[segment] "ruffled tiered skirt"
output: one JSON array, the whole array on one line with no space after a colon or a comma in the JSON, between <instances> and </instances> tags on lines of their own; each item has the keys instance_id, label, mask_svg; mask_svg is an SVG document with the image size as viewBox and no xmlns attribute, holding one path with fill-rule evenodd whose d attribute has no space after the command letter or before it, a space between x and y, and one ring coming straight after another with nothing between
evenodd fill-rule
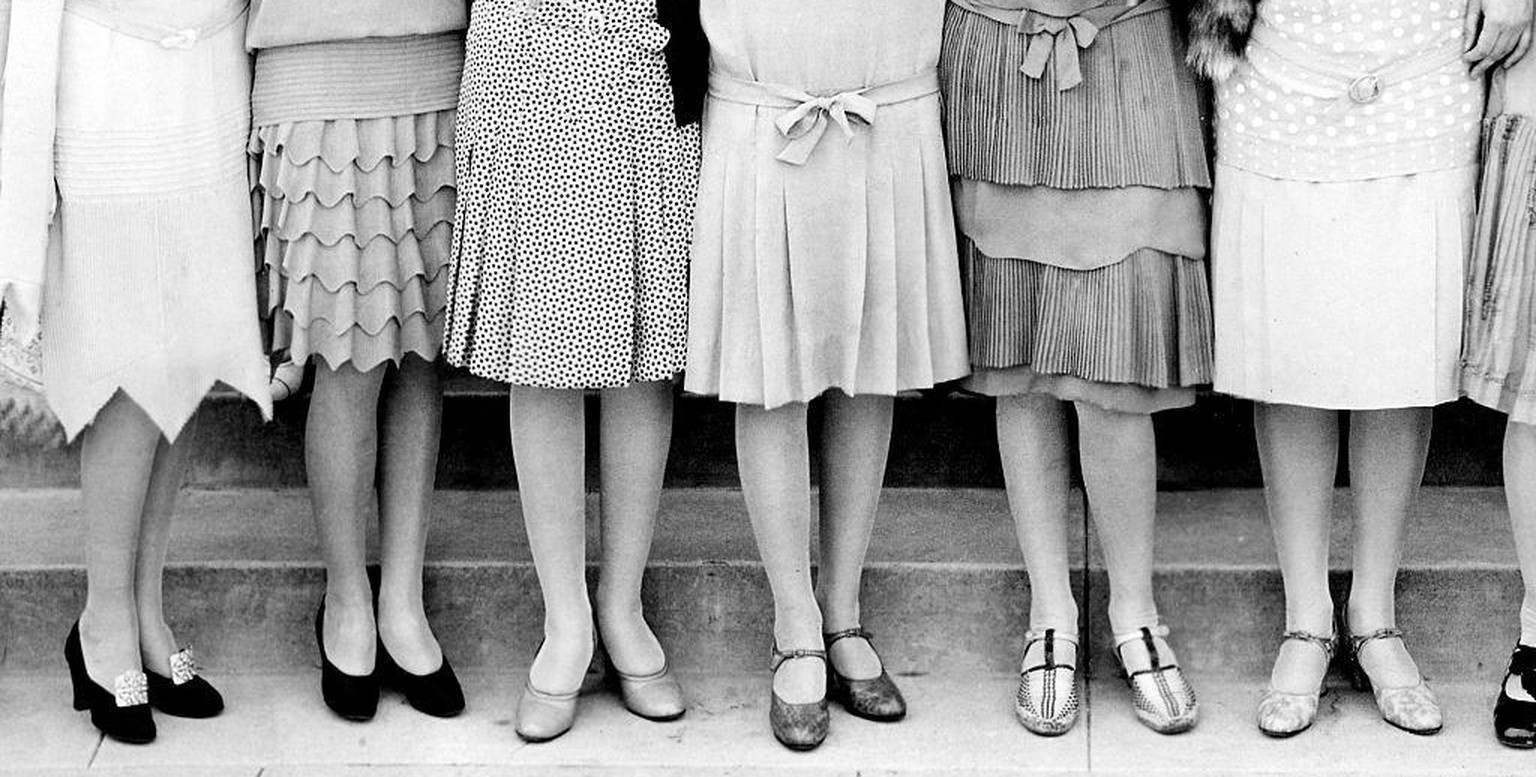
<instances>
[{"instance_id":1,"label":"ruffled tiered skirt","mask_svg":"<svg viewBox=\"0 0 1536 777\"><path fill-rule=\"evenodd\" d=\"M1144 11L1105 27L1080 55L1081 84L1059 89L1054 58L1039 79L1021 72L1029 37L987 16L952 3L948 8L942 74L950 170L954 177L973 375L965 385L989 396L1040 393L1124 412L1152 412L1193 403L1195 386L1211 382L1212 328L1205 237L1207 218L1204 194L1210 183L1199 116L1199 94L1167 8Z\"/></svg>"},{"instance_id":2,"label":"ruffled tiered skirt","mask_svg":"<svg viewBox=\"0 0 1536 777\"><path fill-rule=\"evenodd\" d=\"M1473 260L1466 290L1466 327L1462 360L1462 387L1469 399L1507 413L1518 423L1536 423L1536 117L1506 114L1489 121L1485 129L1485 160Z\"/></svg>"},{"instance_id":3,"label":"ruffled tiered skirt","mask_svg":"<svg viewBox=\"0 0 1536 777\"><path fill-rule=\"evenodd\" d=\"M399 362L408 354L433 362L440 355L455 205L454 96L429 86L456 77L462 63L462 39L456 35L351 42L324 50L302 47L276 50L277 64L257 60L258 122L267 117L312 116L326 104L314 95L347 92L325 117L259 123L250 136L249 151L258 164L256 184L261 204L260 230L268 312L273 317L272 346L300 364L315 356L333 370L348 364L360 372ZM388 61L414 52L415 69L383 92L348 88L336 77L354 63ZM375 85L381 82L376 72L354 76ZM326 68L327 59L340 59L341 67ZM367 104L354 104L361 95L370 95Z\"/></svg>"},{"instance_id":4,"label":"ruffled tiered skirt","mask_svg":"<svg viewBox=\"0 0 1536 777\"><path fill-rule=\"evenodd\" d=\"M214 384L224 383L270 409L251 273L252 228L245 144L249 126L249 59L243 48L244 0L213 4L202 0L149 0L130 4L93 3L91 19L73 10L66 15L61 43L56 172L60 196L61 251L51 258L43 319L43 379L47 397L70 438L78 434L119 391L135 402L168 437L176 437ZM116 14L134 30L200 30L196 42L186 47L163 45L161 36L135 37L101 21Z\"/></svg>"}]
</instances>

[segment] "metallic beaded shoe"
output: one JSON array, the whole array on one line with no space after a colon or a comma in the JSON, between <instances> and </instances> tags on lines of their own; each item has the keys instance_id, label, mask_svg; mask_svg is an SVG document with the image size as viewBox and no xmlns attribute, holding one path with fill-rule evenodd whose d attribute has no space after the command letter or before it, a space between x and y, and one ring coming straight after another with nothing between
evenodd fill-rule
<instances>
[{"instance_id":1,"label":"metallic beaded shoe","mask_svg":"<svg viewBox=\"0 0 1536 777\"><path fill-rule=\"evenodd\" d=\"M890 722L901 720L907 713L906 701L900 691L883 667L879 676L871 679L851 679L841 674L832 662L827 660L829 699L839 703L851 714L871 721ZM872 635L860 626L824 635L824 644L828 651L840 640L854 638L869 642Z\"/></svg>"},{"instance_id":2,"label":"metallic beaded shoe","mask_svg":"<svg viewBox=\"0 0 1536 777\"><path fill-rule=\"evenodd\" d=\"M1178 734L1192 729L1198 720L1198 699L1177 664L1165 664L1157 648L1155 637L1166 638L1169 632L1165 625L1153 628L1143 627L1136 632L1115 636L1114 654L1131 692L1138 719L1150 729L1163 734ZM1126 670L1122 653L1123 645L1141 640L1145 646L1150 664L1149 668L1135 671Z\"/></svg>"},{"instance_id":3,"label":"metallic beaded shoe","mask_svg":"<svg viewBox=\"0 0 1536 777\"><path fill-rule=\"evenodd\" d=\"M829 726L828 704L825 696L814 702L792 704L785 701L773 690L770 701L770 726L777 740L791 750L803 751L815 749L826 739ZM775 673L785 662L798 659L815 658L827 663L826 650L798 649L783 651L774 646L770 668Z\"/></svg>"},{"instance_id":4,"label":"metallic beaded shoe","mask_svg":"<svg viewBox=\"0 0 1536 777\"><path fill-rule=\"evenodd\" d=\"M1315 720L1324 681L1320 679L1318 690L1306 693L1295 693L1277 690L1272 685L1264 691L1257 708L1257 726L1263 734L1277 739L1293 736L1309 728ZM1327 666L1331 664L1337 647L1337 637L1332 635L1325 637L1301 630L1293 630L1283 634L1283 641L1295 641L1315 646L1324 653L1325 679Z\"/></svg>"},{"instance_id":5,"label":"metallic beaded shoe","mask_svg":"<svg viewBox=\"0 0 1536 777\"><path fill-rule=\"evenodd\" d=\"M1395 628L1382 628L1365 635L1350 637L1352 678L1355 690L1371 690L1383 719L1394 726L1410 733L1421 735L1432 735L1443 729L1443 716L1435 695L1421 675L1416 685L1401 687L1381 687L1373 682L1360 661L1360 650L1373 642L1392 639L1402 640L1402 630Z\"/></svg>"},{"instance_id":6,"label":"metallic beaded shoe","mask_svg":"<svg viewBox=\"0 0 1536 777\"><path fill-rule=\"evenodd\" d=\"M168 679L153 672L146 672L148 697L150 703L156 710L172 716L188 718L210 718L218 715L224 710L224 701L220 693L198 673L194 654L189 646L170 656L171 675Z\"/></svg>"},{"instance_id":7,"label":"metallic beaded shoe","mask_svg":"<svg viewBox=\"0 0 1536 777\"><path fill-rule=\"evenodd\" d=\"M1044 736L1059 736L1069 731L1076 722L1080 706L1076 672L1077 655L1079 647L1075 637L1063 637L1054 629L1047 629L1043 632L1031 631L1027 632L1019 684L1015 700L1015 712L1022 725L1031 732ZM1037 643L1042 644L1043 655L1041 663L1031 665L1027 663L1030 650ZM1060 663L1057 659L1058 651L1070 654L1070 663Z\"/></svg>"}]
</instances>

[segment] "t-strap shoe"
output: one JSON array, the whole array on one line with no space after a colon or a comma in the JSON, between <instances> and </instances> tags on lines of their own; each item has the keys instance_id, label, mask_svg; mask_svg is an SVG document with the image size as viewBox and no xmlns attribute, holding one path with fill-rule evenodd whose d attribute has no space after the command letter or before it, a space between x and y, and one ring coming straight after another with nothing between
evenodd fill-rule
<instances>
[{"instance_id":1,"label":"t-strap shoe","mask_svg":"<svg viewBox=\"0 0 1536 777\"><path fill-rule=\"evenodd\" d=\"M829 658L827 662L829 699L839 703L851 714L871 721L890 722L901 720L907 713L906 703L899 689L884 668L883 663L879 676L868 679L852 679L843 675ZM825 647L830 652L835 643L844 639L861 639L869 643L872 635L860 626L849 629L823 634Z\"/></svg>"},{"instance_id":2,"label":"t-strap shoe","mask_svg":"<svg viewBox=\"0 0 1536 777\"><path fill-rule=\"evenodd\" d=\"M1536 699L1536 647L1517 644L1510 659L1507 672L1494 707L1494 726L1498 741L1507 746L1522 749L1536 748L1536 701L1512 698L1508 694L1506 686L1511 678L1518 678L1520 686L1526 693Z\"/></svg>"},{"instance_id":3,"label":"t-strap shoe","mask_svg":"<svg viewBox=\"0 0 1536 777\"><path fill-rule=\"evenodd\" d=\"M829 716L826 695L814 702L792 704L784 701L773 689L770 701L770 725L774 735L779 742L791 750L803 751L815 749L826 739L829 726ZM775 674L783 664L792 660L812 658L827 662L826 650L798 649L783 651L774 646L770 668Z\"/></svg>"},{"instance_id":4,"label":"t-strap shoe","mask_svg":"<svg viewBox=\"0 0 1536 777\"><path fill-rule=\"evenodd\" d=\"M1137 631L1115 636L1114 656L1131 691L1137 718L1150 729L1163 734L1178 734L1192 729L1198 720L1198 699L1177 664L1165 664L1156 644L1156 638L1166 638L1169 632L1166 626L1160 625L1154 628L1142 627ZM1143 642L1150 663L1148 668L1132 671L1127 669L1122 653L1123 646L1136 641Z\"/></svg>"},{"instance_id":5,"label":"t-strap shoe","mask_svg":"<svg viewBox=\"0 0 1536 777\"><path fill-rule=\"evenodd\" d=\"M195 657L189 646L168 657L172 676L163 677L152 671L146 672L149 703L157 710L165 714L179 717L200 719L215 717L224 710L224 701L221 695L214 687L198 674Z\"/></svg>"},{"instance_id":6,"label":"t-strap shoe","mask_svg":"<svg viewBox=\"0 0 1536 777\"><path fill-rule=\"evenodd\" d=\"M1400 687L1382 687L1374 682L1361 663L1360 654L1362 649L1374 642L1393 639L1401 641L1403 633L1399 628L1391 627L1376 630L1365 635L1350 637L1350 667L1355 690L1372 691L1379 710L1384 720L1396 727L1413 734L1428 735L1437 733L1443 728L1443 716L1435 695L1421 675L1416 684Z\"/></svg>"},{"instance_id":7,"label":"t-strap shoe","mask_svg":"<svg viewBox=\"0 0 1536 777\"><path fill-rule=\"evenodd\" d=\"M1079 647L1075 636L1061 636L1056 629L1047 629L1042 632L1030 631L1025 635L1024 657L1021 662L1020 680L1015 699L1015 712L1022 725L1031 732L1044 736L1058 736L1066 733L1074 726L1081 706L1076 678L1076 661ZM1027 661L1031 648L1041 643L1041 661L1032 665ZM1067 663L1058 662L1059 652L1067 655Z\"/></svg>"},{"instance_id":8,"label":"t-strap shoe","mask_svg":"<svg viewBox=\"0 0 1536 777\"><path fill-rule=\"evenodd\" d=\"M1337 637L1332 635L1326 637L1302 630L1294 630L1284 633L1282 641L1294 641L1314 646L1324 654L1324 671L1316 690L1300 693L1281 691L1269 685L1262 695L1257 708L1257 726L1263 734L1276 738L1284 738L1296 735L1310 727L1315 720L1327 668L1332 663L1337 647Z\"/></svg>"}]
</instances>

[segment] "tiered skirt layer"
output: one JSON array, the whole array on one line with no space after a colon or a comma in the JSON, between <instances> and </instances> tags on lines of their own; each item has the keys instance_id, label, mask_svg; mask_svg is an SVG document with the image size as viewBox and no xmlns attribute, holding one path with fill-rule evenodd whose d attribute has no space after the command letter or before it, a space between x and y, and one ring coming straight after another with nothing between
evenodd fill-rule
<instances>
[{"instance_id":1,"label":"tiered skirt layer","mask_svg":"<svg viewBox=\"0 0 1536 777\"><path fill-rule=\"evenodd\" d=\"M455 111L446 110L409 116L356 120L305 121L258 127L251 137L250 152L259 159L258 187L262 204L263 262L268 274L268 312L274 315L273 349L287 349L292 360L302 362L315 355L333 369L345 364L364 372L386 363L396 364L409 353L431 362L440 355L455 204L453 139Z\"/></svg>"},{"instance_id":2,"label":"tiered skirt layer","mask_svg":"<svg viewBox=\"0 0 1536 777\"><path fill-rule=\"evenodd\" d=\"M1485 130L1484 166L1473 259L1466 297L1466 317L1462 371L1463 391L1476 402L1508 413L1515 422L1536 423L1536 119L1522 115L1502 115L1489 122Z\"/></svg>"}]
</instances>

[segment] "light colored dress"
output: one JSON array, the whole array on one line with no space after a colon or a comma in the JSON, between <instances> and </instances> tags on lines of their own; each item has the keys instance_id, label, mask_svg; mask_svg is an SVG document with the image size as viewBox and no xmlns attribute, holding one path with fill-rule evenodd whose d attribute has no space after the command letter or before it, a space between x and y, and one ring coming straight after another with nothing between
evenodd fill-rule
<instances>
[{"instance_id":1,"label":"light colored dress","mask_svg":"<svg viewBox=\"0 0 1536 777\"><path fill-rule=\"evenodd\" d=\"M693 255L686 390L735 402L772 407L809 400L834 387L848 394L890 395L964 377L969 371L952 210L947 179L936 72L944 11L944 0L702 0L702 22L711 46L713 70L705 120L704 154Z\"/></svg>"},{"instance_id":2,"label":"light colored dress","mask_svg":"<svg viewBox=\"0 0 1536 777\"><path fill-rule=\"evenodd\" d=\"M473 5L457 133L459 191L446 344L447 360L477 375L512 384L563 389L602 388L673 379L682 368L686 337L688 250L698 166L698 126L678 127L663 49L669 38L651 0L478 0Z\"/></svg>"},{"instance_id":3,"label":"light colored dress","mask_svg":"<svg viewBox=\"0 0 1536 777\"><path fill-rule=\"evenodd\" d=\"M332 0L323 4L297 0L255 0L247 42L257 48L250 150L257 168L267 312L274 317L271 347L300 364L315 355L333 369L348 364L360 371L398 362L408 354L434 362L441 351L455 198L454 124L464 53L465 4L460 0L410 0L385 11L378 0Z\"/></svg>"},{"instance_id":4,"label":"light colored dress","mask_svg":"<svg viewBox=\"0 0 1536 777\"><path fill-rule=\"evenodd\" d=\"M1497 72L1485 135L1484 165L1475 251L1466 289L1466 333L1463 360L1463 386L1467 396L1479 403L1508 413L1515 422L1536 424L1536 57L1528 56L1512 68Z\"/></svg>"},{"instance_id":5,"label":"light colored dress","mask_svg":"<svg viewBox=\"0 0 1536 777\"><path fill-rule=\"evenodd\" d=\"M1483 89L1461 60L1463 3L1431 0L1265 0L1244 63L1217 89L1218 159L1212 234L1217 390L1259 401L1336 409L1378 409L1435 405L1458 397L1464 271L1472 236Z\"/></svg>"},{"instance_id":6,"label":"light colored dress","mask_svg":"<svg viewBox=\"0 0 1536 777\"><path fill-rule=\"evenodd\" d=\"M251 202L245 146L249 125L250 60L242 46L246 0L69 0L61 35L55 152L62 248L49 262L43 319L43 380L48 399L70 437L77 435L119 390L136 402L169 438L177 435L213 386L221 382L256 400L268 414L267 366L259 339L251 271L252 229Z\"/></svg>"}]
</instances>

